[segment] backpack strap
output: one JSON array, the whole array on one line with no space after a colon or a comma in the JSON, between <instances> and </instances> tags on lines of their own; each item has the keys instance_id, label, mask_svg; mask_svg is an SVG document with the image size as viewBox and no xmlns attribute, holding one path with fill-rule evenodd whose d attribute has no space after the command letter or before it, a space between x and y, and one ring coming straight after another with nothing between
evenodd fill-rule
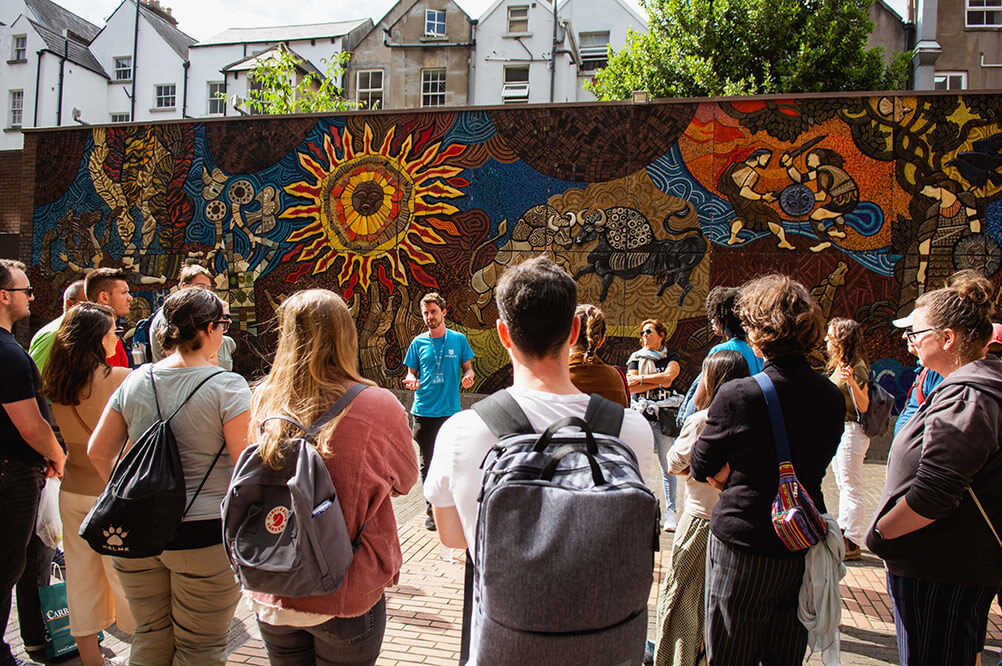
<instances>
[{"instance_id":1,"label":"backpack strap","mask_svg":"<svg viewBox=\"0 0 1002 666\"><path fill-rule=\"evenodd\" d=\"M591 394L584 419L593 432L600 433L617 438L619 437L625 412L622 406L607 399L598 394Z\"/></svg>"},{"instance_id":2,"label":"backpack strap","mask_svg":"<svg viewBox=\"0 0 1002 666\"><path fill-rule=\"evenodd\" d=\"M536 432L529 422L523 411L507 390L499 390L488 397L474 404L472 408L484 422L493 434L500 439L515 435L526 434L532 434Z\"/></svg>"},{"instance_id":3,"label":"backpack strap","mask_svg":"<svg viewBox=\"0 0 1002 666\"><path fill-rule=\"evenodd\" d=\"M340 414L357 395L368 386L357 382L352 384L338 400L330 407L306 430L306 434L310 439L314 439L321 429Z\"/></svg>"},{"instance_id":4,"label":"backpack strap","mask_svg":"<svg viewBox=\"0 0 1002 666\"><path fill-rule=\"evenodd\" d=\"M791 458L785 425L777 393L771 379L764 371L753 375L764 395L773 431L774 439L778 462L782 464L791 462Z\"/></svg>"},{"instance_id":5,"label":"backpack strap","mask_svg":"<svg viewBox=\"0 0 1002 666\"><path fill-rule=\"evenodd\" d=\"M224 441L215 455L209 467L203 476L195 492L185 508L181 518L183 519L191 508L219 459L226 446L225 438Z\"/></svg>"},{"instance_id":6,"label":"backpack strap","mask_svg":"<svg viewBox=\"0 0 1002 666\"><path fill-rule=\"evenodd\" d=\"M918 376L912 389L915 391L916 402L919 407L925 402L926 396L924 390L924 383L928 375L929 368L923 367Z\"/></svg>"}]
</instances>

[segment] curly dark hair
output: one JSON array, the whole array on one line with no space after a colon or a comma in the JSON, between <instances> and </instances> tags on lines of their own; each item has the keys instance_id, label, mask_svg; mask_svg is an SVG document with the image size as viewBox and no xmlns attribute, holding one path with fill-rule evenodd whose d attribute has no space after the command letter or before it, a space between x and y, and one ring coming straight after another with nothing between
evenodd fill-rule
<instances>
[{"instance_id":1,"label":"curly dark hair","mask_svg":"<svg viewBox=\"0 0 1002 666\"><path fill-rule=\"evenodd\" d=\"M509 268L502 274L495 289L495 299L500 318L508 328L513 343L518 349L531 358L540 359L554 355L566 342L570 335L577 298L577 285L568 273L550 259L541 255Z\"/></svg>"},{"instance_id":2,"label":"curly dark hair","mask_svg":"<svg viewBox=\"0 0 1002 666\"><path fill-rule=\"evenodd\" d=\"M719 328L726 339L736 338L743 340L745 336L741 321L734 312L735 305L740 294L740 289L733 287L725 287L719 286L711 289L706 298L705 307L706 314L711 324Z\"/></svg>"},{"instance_id":3,"label":"curly dark hair","mask_svg":"<svg viewBox=\"0 0 1002 666\"><path fill-rule=\"evenodd\" d=\"M821 309L801 283L785 275L771 274L751 280L742 286L736 310L746 330L749 344L760 352L766 359L792 355L803 355L813 350L823 337L824 325Z\"/></svg>"},{"instance_id":4,"label":"curly dark hair","mask_svg":"<svg viewBox=\"0 0 1002 666\"><path fill-rule=\"evenodd\" d=\"M54 403L65 405L78 405L88 394L94 373L102 369L106 376L111 371L101 340L115 325L115 317L112 309L99 304L84 302L70 309L65 315L55 336L49 358L42 373L43 390L47 398Z\"/></svg>"}]
</instances>

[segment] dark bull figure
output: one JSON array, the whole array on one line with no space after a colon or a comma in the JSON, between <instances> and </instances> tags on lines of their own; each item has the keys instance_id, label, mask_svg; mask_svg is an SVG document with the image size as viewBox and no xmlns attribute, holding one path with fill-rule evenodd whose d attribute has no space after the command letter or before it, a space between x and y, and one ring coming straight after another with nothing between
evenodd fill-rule
<instances>
[{"instance_id":1,"label":"dark bull figure","mask_svg":"<svg viewBox=\"0 0 1002 666\"><path fill-rule=\"evenodd\" d=\"M576 272L575 280L591 272L601 277L600 301L604 301L614 276L628 281L641 275L650 275L660 282L658 297L670 286L677 284L681 289L677 302L681 306L692 285L689 280L692 272L705 256L707 244L696 228L685 230L683 235L673 238L655 239L648 221L636 210L622 206L587 214L581 231L573 241L579 246L598 238L598 245L588 254L588 264ZM666 231L675 234L669 223L672 217L686 218L691 208L686 204L682 210L669 214L662 223Z\"/></svg>"}]
</instances>

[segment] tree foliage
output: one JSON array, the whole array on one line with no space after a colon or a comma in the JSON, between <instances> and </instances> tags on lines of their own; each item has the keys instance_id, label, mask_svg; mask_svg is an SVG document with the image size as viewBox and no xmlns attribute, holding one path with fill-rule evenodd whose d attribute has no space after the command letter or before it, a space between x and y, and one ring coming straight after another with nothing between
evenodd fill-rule
<instances>
[{"instance_id":1,"label":"tree foliage","mask_svg":"<svg viewBox=\"0 0 1002 666\"><path fill-rule=\"evenodd\" d=\"M253 113L269 114L273 115L301 113L343 111L353 109L357 106L346 98L338 84L347 66L350 54L343 52L329 60L321 59L325 70L322 75L307 69L300 58L282 44L266 57L259 58L250 74L255 85L249 92L245 106Z\"/></svg>"},{"instance_id":2,"label":"tree foliage","mask_svg":"<svg viewBox=\"0 0 1002 666\"><path fill-rule=\"evenodd\" d=\"M884 67L881 48L867 49L864 44L874 25L867 14L872 0L642 0L650 16L650 31L644 35L631 30L622 50L610 54L608 66L599 72L589 87L600 99L625 99L635 90L647 90L654 97L687 97L800 92L890 90L904 87L910 53L897 53L890 65Z\"/></svg>"}]
</instances>

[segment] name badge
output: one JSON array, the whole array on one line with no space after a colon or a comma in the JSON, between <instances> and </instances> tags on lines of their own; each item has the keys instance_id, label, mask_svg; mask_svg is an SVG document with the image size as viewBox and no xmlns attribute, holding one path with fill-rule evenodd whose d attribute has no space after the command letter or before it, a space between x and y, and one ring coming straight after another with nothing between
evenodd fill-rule
<instances>
[{"instance_id":1,"label":"name badge","mask_svg":"<svg viewBox=\"0 0 1002 666\"><path fill-rule=\"evenodd\" d=\"M437 374L432 377L431 382L433 384L441 384L444 382L444 378L441 374Z\"/></svg>"}]
</instances>

